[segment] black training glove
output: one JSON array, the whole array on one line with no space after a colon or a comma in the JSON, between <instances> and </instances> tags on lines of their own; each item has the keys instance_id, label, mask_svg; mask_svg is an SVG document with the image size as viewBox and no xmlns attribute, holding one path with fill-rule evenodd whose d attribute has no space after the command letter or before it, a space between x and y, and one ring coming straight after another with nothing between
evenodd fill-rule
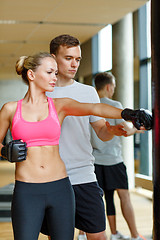
<instances>
[{"instance_id":1,"label":"black training glove","mask_svg":"<svg viewBox=\"0 0 160 240\"><path fill-rule=\"evenodd\" d=\"M11 141L3 147L2 147L1 151L1 155L5 158L10 162L20 162L26 160L27 151L26 144L25 142L21 142L20 140L14 140L12 141Z\"/></svg>"},{"instance_id":2,"label":"black training glove","mask_svg":"<svg viewBox=\"0 0 160 240\"><path fill-rule=\"evenodd\" d=\"M141 126L145 127L146 130L148 130L152 129L153 125L153 120L152 113L148 110L143 109L135 110L130 109L126 108L127 109L124 109L121 113L122 118L127 121L131 121L135 127L139 130Z\"/></svg>"}]
</instances>

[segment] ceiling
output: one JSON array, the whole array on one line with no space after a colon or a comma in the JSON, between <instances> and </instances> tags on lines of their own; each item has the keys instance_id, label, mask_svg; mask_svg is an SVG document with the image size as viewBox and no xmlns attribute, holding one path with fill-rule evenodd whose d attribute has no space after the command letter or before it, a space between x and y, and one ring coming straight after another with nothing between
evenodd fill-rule
<instances>
[{"instance_id":1,"label":"ceiling","mask_svg":"<svg viewBox=\"0 0 160 240\"><path fill-rule=\"evenodd\" d=\"M122 18L128 13L134 11L146 3L148 0L82 0L78 1L74 0L24 0L1 0L0 15L0 80L11 79L17 78L15 71L15 63L20 56L25 55L29 55L41 51L49 51L49 41L60 34L69 34L78 38L82 43L94 36L98 31L108 24L113 24Z\"/></svg>"}]
</instances>

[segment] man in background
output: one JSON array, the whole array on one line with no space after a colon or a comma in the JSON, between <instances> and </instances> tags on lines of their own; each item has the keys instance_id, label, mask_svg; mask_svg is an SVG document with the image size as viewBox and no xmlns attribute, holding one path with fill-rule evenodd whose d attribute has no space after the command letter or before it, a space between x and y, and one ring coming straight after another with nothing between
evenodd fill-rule
<instances>
[{"instance_id":1,"label":"man in background","mask_svg":"<svg viewBox=\"0 0 160 240\"><path fill-rule=\"evenodd\" d=\"M131 240L143 240L145 237L140 236L137 230L134 213L128 189L128 178L125 165L123 161L122 152L121 140L119 136L115 136L111 141L103 142L97 137L93 130L92 133L91 141L93 148L93 154L95 158L95 171L98 182L101 188L103 189L105 197L106 205L107 216L111 232L110 240L125 239L130 239L129 237L124 235L117 231L116 222L116 213L114 201L114 191L116 190L118 194L120 200L120 204L123 216L127 223L130 231L131 236ZM121 109L123 108L121 103L112 99L116 85L115 77L111 73L105 72L96 75L95 79L95 83L96 89L100 98L101 103L105 103ZM120 119L105 119L112 125L123 124L128 136L132 135L136 133L143 133L143 130L138 130L134 127L130 127L124 120Z\"/></svg>"}]
</instances>

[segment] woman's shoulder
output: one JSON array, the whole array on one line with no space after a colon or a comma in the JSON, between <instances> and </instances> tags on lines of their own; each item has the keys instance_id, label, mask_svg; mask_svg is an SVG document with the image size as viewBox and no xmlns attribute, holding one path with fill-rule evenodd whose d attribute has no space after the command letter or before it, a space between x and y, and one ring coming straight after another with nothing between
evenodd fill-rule
<instances>
[{"instance_id":1,"label":"woman's shoulder","mask_svg":"<svg viewBox=\"0 0 160 240\"><path fill-rule=\"evenodd\" d=\"M4 111L8 112L6 113L10 113L15 112L15 110L17 106L17 101L11 101L13 102L8 102L3 105L1 110Z\"/></svg>"}]
</instances>

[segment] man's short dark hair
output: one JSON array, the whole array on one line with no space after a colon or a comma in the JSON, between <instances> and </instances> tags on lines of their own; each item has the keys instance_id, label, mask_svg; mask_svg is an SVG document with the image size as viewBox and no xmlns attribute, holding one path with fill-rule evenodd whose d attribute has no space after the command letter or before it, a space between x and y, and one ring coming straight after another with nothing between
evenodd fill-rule
<instances>
[{"instance_id":1,"label":"man's short dark hair","mask_svg":"<svg viewBox=\"0 0 160 240\"><path fill-rule=\"evenodd\" d=\"M65 34L61 35L60 35L55 38L51 40L50 45L50 52L51 54L55 54L56 55L58 51L60 46L64 46L71 47L78 46L80 45L80 41L76 38L72 36Z\"/></svg>"},{"instance_id":2,"label":"man's short dark hair","mask_svg":"<svg viewBox=\"0 0 160 240\"><path fill-rule=\"evenodd\" d=\"M98 91L103 89L106 84L112 84L114 79L115 79L115 78L112 73L108 72L104 72L102 73L98 73L95 77L95 82L96 90Z\"/></svg>"}]
</instances>

